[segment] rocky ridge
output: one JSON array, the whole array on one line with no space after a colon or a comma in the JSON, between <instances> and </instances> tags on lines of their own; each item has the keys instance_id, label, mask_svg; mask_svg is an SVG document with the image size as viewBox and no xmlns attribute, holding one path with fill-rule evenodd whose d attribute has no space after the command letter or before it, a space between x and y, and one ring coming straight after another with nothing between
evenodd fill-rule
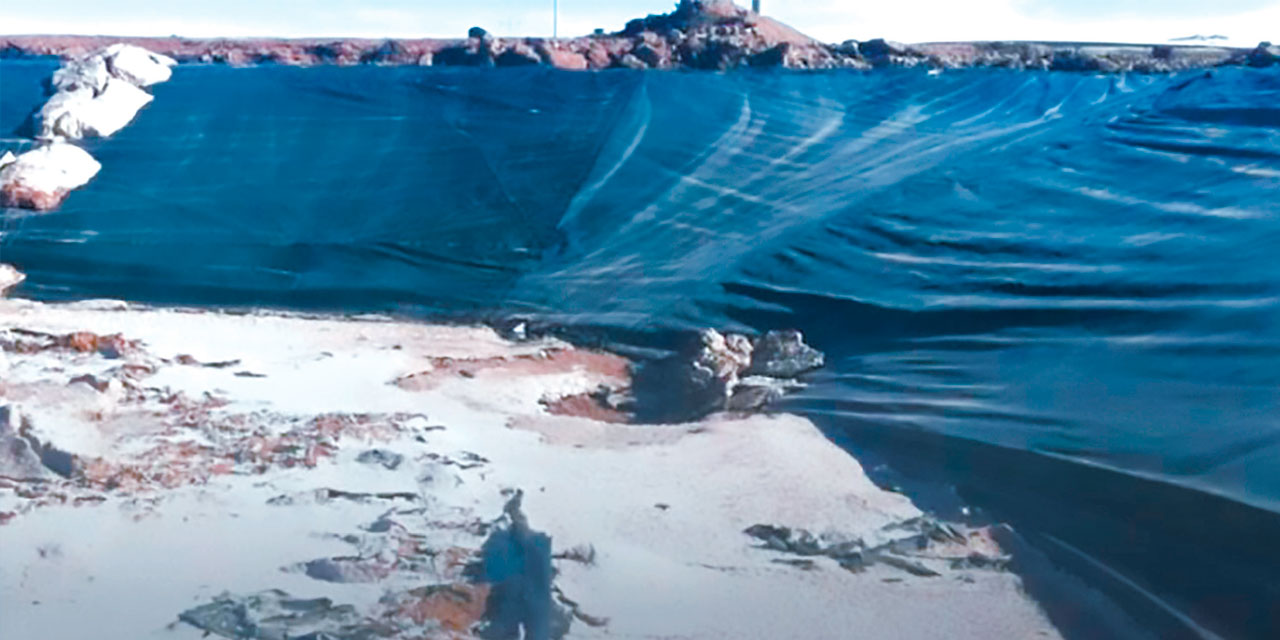
<instances>
[{"instance_id":1,"label":"rocky ridge","mask_svg":"<svg viewBox=\"0 0 1280 640\"><path fill-rule=\"evenodd\" d=\"M329 64L343 65L546 66L572 70L635 69L729 69L747 67L810 69L913 67L945 68L986 67L1093 72L1161 72L1221 66L1271 66L1280 60L1280 48L1264 42L1253 50L1201 45L1140 45L1018 42L989 42L904 44L882 39L821 43L778 21L738 6L730 0L682 0L673 12L631 20L621 31L561 39L496 37L479 27L472 28L465 39L251 39L123 38L92 36L11 36L0 42L0 57L45 56L78 57L110 43L124 42L162 53L184 63L216 63L234 65L279 64L305 66Z\"/></svg>"}]
</instances>

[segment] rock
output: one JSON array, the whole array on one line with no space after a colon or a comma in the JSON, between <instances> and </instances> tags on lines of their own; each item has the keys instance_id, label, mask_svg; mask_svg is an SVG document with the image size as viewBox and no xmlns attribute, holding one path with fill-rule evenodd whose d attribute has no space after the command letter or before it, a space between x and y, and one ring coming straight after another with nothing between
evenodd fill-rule
<instances>
[{"instance_id":1,"label":"rock","mask_svg":"<svg viewBox=\"0 0 1280 640\"><path fill-rule=\"evenodd\" d=\"M648 65L642 60L632 53L627 53L617 60L617 66L635 70L643 70L648 68Z\"/></svg>"},{"instance_id":2,"label":"rock","mask_svg":"<svg viewBox=\"0 0 1280 640\"><path fill-rule=\"evenodd\" d=\"M48 480L60 476L64 478L71 478L77 472L77 462L74 456L51 445L41 442L31 434L31 426L12 405L0 406L0 475L26 480Z\"/></svg>"},{"instance_id":3,"label":"rock","mask_svg":"<svg viewBox=\"0 0 1280 640\"><path fill-rule=\"evenodd\" d=\"M800 68L830 68L842 65L828 47L778 22L746 10L727 0L685 0L674 12L663 15L653 15L630 23L619 36L633 39L635 46L631 53L651 68L683 67L700 69L725 70L749 64L753 66L782 66Z\"/></svg>"},{"instance_id":4,"label":"rock","mask_svg":"<svg viewBox=\"0 0 1280 640\"><path fill-rule=\"evenodd\" d=\"M806 530L766 524L757 524L745 529L744 533L760 541L762 548L803 556L822 556L829 557L843 564L863 564L866 550L863 540L856 538L850 538L836 534L828 534L816 535Z\"/></svg>"},{"instance_id":5,"label":"rock","mask_svg":"<svg viewBox=\"0 0 1280 640\"><path fill-rule=\"evenodd\" d=\"M329 488L322 488L314 491L312 495L318 502L327 502L340 499L365 504L375 501L398 501L417 502L422 498L417 493L407 492L375 492L369 493L348 491ZM286 496L285 504L290 500Z\"/></svg>"},{"instance_id":6,"label":"rock","mask_svg":"<svg viewBox=\"0 0 1280 640\"><path fill-rule=\"evenodd\" d=\"M130 83L136 87L146 87L169 80L172 74L171 68L178 63L173 59L134 45L120 43L108 46L99 55L104 58L112 76Z\"/></svg>"},{"instance_id":7,"label":"rock","mask_svg":"<svg viewBox=\"0 0 1280 640\"><path fill-rule=\"evenodd\" d=\"M516 42L496 57L494 62L498 66L521 66L540 65L542 62L542 58L534 49L534 48L523 42Z\"/></svg>"},{"instance_id":8,"label":"rock","mask_svg":"<svg viewBox=\"0 0 1280 640\"><path fill-rule=\"evenodd\" d=\"M402 44L396 40L388 39L376 48L372 50L365 52L360 56L360 62L367 64L393 64L402 63L412 58Z\"/></svg>"},{"instance_id":9,"label":"rock","mask_svg":"<svg viewBox=\"0 0 1280 640\"><path fill-rule=\"evenodd\" d=\"M122 334L99 335L91 332L80 331L71 333L56 337L54 344L61 347L80 353L89 354L95 353L109 359L118 359L137 349L137 342L126 339Z\"/></svg>"},{"instance_id":10,"label":"rock","mask_svg":"<svg viewBox=\"0 0 1280 640\"><path fill-rule=\"evenodd\" d=\"M762 410L768 405L782 398L785 394L786 388L775 379L760 377L751 377L734 387L726 406L727 410L742 412L754 412Z\"/></svg>"},{"instance_id":11,"label":"rock","mask_svg":"<svg viewBox=\"0 0 1280 640\"><path fill-rule=\"evenodd\" d=\"M495 66L496 50L497 42L489 33L478 27L474 27L469 31L470 36L465 43L441 49L433 55L433 64L448 66Z\"/></svg>"},{"instance_id":12,"label":"rock","mask_svg":"<svg viewBox=\"0 0 1280 640\"><path fill-rule=\"evenodd\" d=\"M524 342L530 339L530 322L527 318L516 316L517 317L503 318L492 323L492 328L505 340L513 342Z\"/></svg>"},{"instance_id":13,"label":"rock","mask_svg":"<svg viewBox=\"0 0 1280 640\"><path fill-rule=\"evenodd\" d=\"M682 50L691 54L688 60L677 54L669 60L671 67L732 67L785 43L792 45L784 65L808 68L865 68L889 66L994 67L1021 69L1050 69L1053 50L1064 45L1021 42L940 42L907 46L887 41L846 41L835 45L822 44L785 25L721 0L682 1L673 12L631 20L622 32L556 41L556 46L586 60L587 68L621 67L621 58L643 42L656 49ZM220 39L156 38L152 46L182 60L236 65L274 63L294 65L332 64L345 65L358 64L362 60L393 64L434 63L440 46L478 53L483 49L492 49L496 41L490 33L476 27L461 44L402 40L386 49L366 40L347 39L315 44L277 39ZM1273 46L1262 51L1232 49L1203 42L1195 46L1174 47L1171 59L1162 59L1167 45L1065 45L1075 49L1103 49L1111 53L1089 52L1112 60L1098 63L1100 70L1158 72L1229 65L1269 65L1280 52ZM0 57L58 56L92 58L84 55L101 41L93 36L13 36L0 46ZM778 59L781 49L752 62L762 65ZM92 84L69 80L67 86L94 88ZM483 59L467 63L457 58L447 64L486 64ZM84 79L101 78L101 72L89 73ZM1033 51L1046 48L1046 55ZM490 61L503 51L497 49Z\"/></svg>"},{"instance_id":14,"label":"rock","mask_svg":"<svg viewBox=\"0 0 1280 640\"><path fill-rule=\"evenodd\" d=\"M1075 49L1061 49L1054 52L1050 60L1050 69L1057 71L1098 71L1103 69L1098 57L1085 55Z\"/></svg>"},{"instance_id":15,"label":"rock","mask_svg":"<svg viewBox=\"0 0 1280 640\"><path fill-rule=\"evenodd\" d=\"M700 345L691 361L687 378L691 389L705 389L708 395L706 401L711 411L723 409L733 388L737 384L739 376L751 363L752 345L746 337L738 334L725 335L711 329L707 329L699 333Z\"/></svg>"},{"instance_id":16,"label":"rock","mask_svg":"<svg viewBox=\"0 0 1280 640\"><path fill-rule=\"evenodd\" d=\"M738 375L752 364L753 345L745 336L738 334L722 334L712 329L705 329L699 335L701 346L694 361L694 365L708 369L713 375L727 382L736 382Z\"/></svg>"},{"instance_id":17,"label":"rock","mask_svg":"<svg viewBox=\"0 0 1280 640\"><path fill-rule=\"evenodd\" d=\"M171 67L177 64L173 59L133 45L115 44L98 51L88 56L68 61L54 73L49 82L50 93L82 91L87 90L96 96L102 93L113 78L140 88L167 81L172 75Z\"/></svg>"},{"instance_id":18,"label":"rock","mask_svg":"<svg viewBox=\"0 0 1280 640\"><path fill-rule=\"evenodd\" d=\"M674 423L694 420L714 412L724 410L741 373L751 362L752 345L745 336L734 334L725 335L710 328L699 332L695 342L674 356L660 360L641 364L636 370L633 382L636 418L641 422Z\"/></svg>"},{"instance_id":19,"label":"rock","mask_svg":"<svg viewBox=\"0 0 1280 640\"><path fill-rule=\"evenodd\" d=\"M676 50L677 56L683 64L696 69L715 70L726 70L739 66L746 58L745 48L740 41L729 39L696 37L687 39L678 46Z\"/></svg>"},{"instance_id":20,"label":"rock","mask_svg":"<svg viewBox=\"0 0 1280 640\"><path fill-rule=\"evenodd\" d=\"M305 51L318 62L347 66L356 64L361 61L362 55L359 48L349 41L340 41L331 43L314 45Z\"/></svg>"},{"instance_id":21,"label":"rock","mask_svg":"<svg viewBox=\"0 0 1280 640\"><path fill-rule=\"evenodd\" d=\"M885 564L902 570L919 577L939 577L941 574L925 566L920 562L906 558L891 554L883 554L877 557L877 560Z\"/></svg>"},{"instance_id":22,"label":"rock","mask_svg":"<svg viewBox=\"0 0 1280 640\"><path fill-rule=\"evenodd\" d=\"M547 64L556 68L568 70L586 70L588 66L587 58L581 53L544 43L538 47L538 52Z\"/></svg>"},{"instance_id":23,"label":"rock","mask_svg":"<svg viewBox=\"0 0 1280 640\"><path fill-rule=\"evenodd\" d=\"M804 343L803 336L799 331L788 330L784 331L770 331L758 340L751 358L750 366L746 368L746 374L783 378L793 378L807 372L821 368L825 363L824 353Z\"/></svg>"},{"instance_id":24,"label":"rock","mask_svg":"<svg viewBox=\"0 0 1280 640\"><path fill-rule=\"evenodd\" d=\"M795 69L814 69L829 68L835 64L835 59L830 52L822 48L800 46L787 42L783 42L774 47L750 56L747 61L751 66L760 67L773 67L777 66Z\"/></svg>"},{"instance_id":25,"label":"rock","mask_svg":"<svg viewBox=\"0 0 1280 640\"><path fill-rule=\"evenodd\" d=\"M94 55L87 58L68 62L54 72L49 81L50 93L78 91L87 90L96 95L105 89L107 82L111 77L106 59L100 55Z\"/></svg>"},{"instance_id":26,"label":"rock","mask_svg":"<svg viewBox=\"0 0 1280 640\"><path fill-rule=\"evenodd\" d=\"M787 66L788 56L791 46L785 42L772 48L753 55L749 60L749 64L754 67L774 67Z\"/></svg>"},{"instance_id":27,"label":"rock","mask_svg":"<svg viewBox=\"0 0 1280 640\"><path fill-rule=\"evenodd\" d=\"M37 445L23 434L22 419L17 410L10 405L0 406L0 476L26 481L39 480L50 480L55 478L53 472L43 464Z\"/></svg>"},{"instance_id":28,"label":"rock","mask_svg":"<svg viewBox=\"0 0 1280 640\"><path fill-rule=\"evenodd\" d=\"M132 45L115 44L89 56L65 63L49 80L49 87L53 94L36 116L36 137L45 140L63 139L76 140L92 136L103 137L110 136L128 124L153 98L140 88L168 80L172 76L170 67L177 63L173 59Z\"/></svg>"},{"instance_id":29,"label":"rock","mask_svg":"<svg viewBox=\"0 0 1280 640\"><path fill-rule=\"evenodd\" d=\"M978 552L973 552L964 557L950 560L950 568L954 570L974 570L1008 571L1012 560L1006 556L993 556Z\"/></svg>"},{"instance_id":30,"label":"rock","mask_svg":"<svg viewBox=\"0 0 1280 640\"><path fill-rule=\"evenodd\" d=\"M647 42L638 46L633 50L632 54L650 68L661 69L669 68L671 65L671 52L669 48L665 46L655 46Z\"/></svg>"},{"instance_id":31,"label":"rock","mask_svg":"<svg viewBox=\"0 0 1280 640\"><path fill-rule=\"evenodd\" d=\"M383 449L372 449L361 453L356 457L357 462L364 464L376 465L380 465L389 470L395 470L400 466L404 459L402 455Z\"/></svg>"},{"instance_id":32,"label":"rock","mask_svg":"<svg viewBox=\"0 0 1280 640\"><path fill-rule=\"evenodd\" d=\"M903 57L910 55L910 51L907 46L901 43L886 40L881 38L878 38L858 44L858 48L861 55L868 58L877 58L894 56Z\"/></svg>"},{"instance_id":33,"label":"rock","mask_svg":"<svg viewBox=\"0 0 1280 640\"><path fill-rule=\"evenodd\" d=\"M37 115L39 124L37 138L44 140L66 139L76 140L88 137L109 137L128 124L140 110L154 99L151 95L128 82L113 78L108 80L100 93L96 94L87 89L58 92L46 103Z\"/></svg>"},{"instance_id":34,"label":"rock","mask_svg":"<svg viewBox=\"0 0 1280 640\"><path fill-rule=\"evenodd\" d=\"M587 61L589 69L605 69L612 66L612 58L607 48L599 42L594 40L588 42L584 56Z\"/></svg>"},{"instance_id":35,"label":"rock","mask_svg":"<svg viewBox=\"0 0 1280 640\"><path fill-rule=\"evenodd\" d=\"M7 295L9 291L23 282L26 278L25 274L19 271L11 265L0 263L0 297Z\"/></svg>"},{"instance_id":36,"label":"rock","mask_svg":"<svg viewBox=\"0 0 1280 640\"><path fill-rule=\"evenodd\" d=\"M1256 48L1249 52L1246 61L1247 66L1262 68L1271 66L1280 61L1280 47L1275 47L1268 41L1262 41Z\"/></svg>"},{"instance_id":37,"label":"rock","mask_svg":"<svg viewBox=\"0 0 1280 640\"><path fill-rule=\"evenodd\" d=\"M91 374L83 374L72 378L68 381L68 385L83 384L101 393L105 393L114 388L119 389L121 384L118 380L99 377Z\"/></svg>"},{"instance_id":38,"label":"rock","mask_svg":"<svg viewBox=\"0 0 1280 640\"><path fill-rule=\"evenodd\" d=\"M54 142L21 154L12 162L0 169L0 206L32 209L39 211L47 211L58 207L71 191L84 185L100 170L101 165L82 149L62 142Z\"/></svg>"}]
</instances>

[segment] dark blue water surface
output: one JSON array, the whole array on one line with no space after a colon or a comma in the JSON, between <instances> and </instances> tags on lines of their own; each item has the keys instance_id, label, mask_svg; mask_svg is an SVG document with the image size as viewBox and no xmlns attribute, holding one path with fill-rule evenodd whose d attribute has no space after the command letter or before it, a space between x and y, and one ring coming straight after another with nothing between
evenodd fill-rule
<instances>
[{"instance_id":1,"label":"dark blue water surface","mask_svg":"<svg viewBox=\"0 0 1280 640\"><path fill-rule=\"evenodd\" d=\"M1000 71L787 74L569 73L540 69L486 70L184 66L129 128L88 148L104 164L100 176L53 215L5 213L0 257L31 275L23 295L48 299L98 297L195 304L256 305L447 314L521 312L630 334L707 326L747 329L799 326L831 357L807 390L788 401L857 452L888 458L896 468L939 469L967 498L1019 524L1064 564L1135 593L1127 606L1167 619L1154 633L1268 637L1280 621L1280 408L1280 73L1230 68L1168 76L1110 76ZM0 133L16 132L39 101L52 62L0 61Z\"/></svg>"}]
</instances>

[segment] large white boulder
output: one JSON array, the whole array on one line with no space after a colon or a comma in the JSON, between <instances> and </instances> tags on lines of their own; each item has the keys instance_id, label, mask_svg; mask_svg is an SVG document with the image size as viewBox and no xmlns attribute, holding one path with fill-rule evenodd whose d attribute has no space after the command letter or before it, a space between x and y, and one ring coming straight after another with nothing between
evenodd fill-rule
<instances>
[{"instance_id":1,"label":"large white boulder","mask_svg":"<svg viewBox=\"0 0 1280 640\"><path fill-rule=\"evenodd\" d=\"M46 140L66 139L75 140L93 136L102 137L110 136L128 124L138 112L154 98L141 88L168 80L172 73L170 67L177 63L173 59L133 45L114 44L83 58L67 61L52 76L49 83L53 94L38 115L37 137Z\"/></svg>"},{"instance_id":2,"label":"large white boulder","mask_svg":"<svg viewBox=\"0 0 1280 640\"><path fill-rule=\"evenodd\" d=\"M66 61L51 77L50 86L53 92L89 90L96 95L102 92L112 77L139 87L146 87L168 80L172 75L171 67L177 63L171 58L133 45L115 44L78 59Z\"/></svg>"},{"instance_id":3,"label":"large white boulder","mask_svg":"<svg viewBox=\"0 0 1280 640\"><path fill-rule=\"evenodd\" d=\"M128 124L140 110L154 99L151 95L128 82L111 77L97 96L89 88L60 92L51 97L41 110L38 117L39 125L38 138L47 140L62 139L76 140L92 136L105 137L112 135Z\"/></svg>"},{"instance_id":4,"label":"large white boulder","mask_svg":"<svg viewBox=\"0 0 1280 640\"><path fill-rule=\"evenodd\" d=\"M57 70L53 74L50 81L50 86L53 92L81 91L86 90L90 91L95 95L105 89L107 82L112 76L108 68L106 59L99 53L85 58L67 61Z\"/></svg>"},{"instance_id":5,"label":"large white boulder","mask_svg":"<svg viewBox=\"0 0 1280 640\"><path fill-rule=\"evenodd\" d=\"M134 45L119 43L107 47L99 54L105 61L112 76L129 82L139 87L145 87L169 80L171 76L171 68L178 63L171 58Z\"/></svg>"},{"instance_id":6,"label":"large white boulder","mask_svg":"<svg viewBox=\"0 0 1280 640\"><path fill-rule=\"evenodd\" d=\"M0 207L14 207L45 211L53 209L60 205L70 191L87 184L97 173L102 166L85 151L73 145L62 142L53 142L16 156L14 161L0 168Z\"/></svg>"}]
</instances>

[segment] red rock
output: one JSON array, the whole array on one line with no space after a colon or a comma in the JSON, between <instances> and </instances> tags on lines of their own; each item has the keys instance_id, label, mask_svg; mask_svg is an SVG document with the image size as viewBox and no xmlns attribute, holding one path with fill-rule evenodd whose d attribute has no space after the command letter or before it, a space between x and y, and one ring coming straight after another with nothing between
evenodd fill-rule
<instances>
[{"instance_id":1,"label":"red rock","mask_svg":"<svg viewBox=\"0 0 1280 640\"><path fill-rule=\"evenodd\" d=\"M19 182L0 185L0 207L19 208L41 211L50 211L59 207L69 194L67 189L59 189L52 191L43 191Z\"/></svg>"},{"instance_id":2,"label":"red rock","mask_svg":"<svg viewBox=\"0 0 1280 640\"><path fill-rule=\"evenodd\" d=\"M538 52L531 46L522 41L518 41L511 44L502 52L495 57L494 61L497 66L514 66L537 65L542 64L542 59Z\"/></svg>"},{"instance_id":3,"label":"red rock","mask_svg":"<svg viewBox=\"0 0 1280 640\"><path fill-rule=\"evenodd\" d=\"M66 347L82 353L90 353L98 351L98 345L99 337L95 334L88 332L75 332L64 337Z\"/></svg>"},{"instance_id":4,"label":"red rock","mask_svg":"<svg viewBox=\"0 0 1280 640\"><path fill-rule=\"evenodd\" d=\"M608 49L600 42L592 39L587 46L585 55L588 65L592 69L604 69L609 68L612 64L613 60Z\"/></svg>"},{"instance_id":5,"label":"red rock","mask_svg":"<svg viewBox=\"0 0 1280 640\"><path fill-rule=\"evenodd\" d=\"M581 53L575 51L553 47L545 47L541 52L543 58L550 65L560 69L573 70L585 70L589 68L588 58Z\"/></svg>"},{"instance_id":6,"label":"red rock","mask_svg":"<svg viewBox=\"0 0 1280 640\"><path fill-rule=\"evenodd\" d=\"M125 339L122 334L113 334L106 336L101 336L98 341L98 352L105 357L110 358L120 358L137 348L136 342Z\"/></svg>"},{"instance_id":7,"label":"red rock","mask_svg":"<svg viewBox=\"0 0 1280 640\"><path fill-rule=\"evenodd\" d=\"M137 342L124 338L122 334L115 334L104 336L100 336L90 332L75 332L57 338L54 344L82 353L98 353L108 358L119 358L137 349Z\"/></svg>"}]
</instances>

